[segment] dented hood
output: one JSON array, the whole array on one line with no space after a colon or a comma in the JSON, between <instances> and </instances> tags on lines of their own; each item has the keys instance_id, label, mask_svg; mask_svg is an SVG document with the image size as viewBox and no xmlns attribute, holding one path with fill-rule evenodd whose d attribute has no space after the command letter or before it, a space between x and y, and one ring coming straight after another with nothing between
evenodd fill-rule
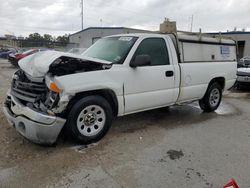
<instances>
[{"instance_id":1,"label":"dented hood","mask_svg":"<svg viewBox=\"0 0 250 188\"><path fill-rule=\"evenodd\" d=\"M85 56L62 52L56 51L46 51L42 52L39 52L32 55L26 57L22 59L18 62L19 66L22 70L28 74L33 77L43 77L49 70L50 65L57 59L63 56L65 57L69 57L78 59L90 61L105 64L111 64L112 62L102 60L94 58L87 57ZM84 62L85 61L81 62L84 63Z\"/></svg>"}]
</instances>

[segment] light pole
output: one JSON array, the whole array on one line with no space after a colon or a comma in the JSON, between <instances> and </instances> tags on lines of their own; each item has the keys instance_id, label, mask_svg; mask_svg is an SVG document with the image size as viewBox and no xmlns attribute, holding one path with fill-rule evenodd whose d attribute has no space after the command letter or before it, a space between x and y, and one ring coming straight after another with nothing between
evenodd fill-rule
<instances>
[{"instance_id":1,"label":"light pole","mask_svg":"<svg viewBox=\"0 0 250 188\"><path fill-rule=\"evenodd\" d=\"M194 16L192 14L191 19L191 28L190 30L192 33L193 29L193 24Z\"/></svg>"},{"instance_id":2,"label":"light pole","mask_svg":"<svg viewBox=\"0 0 250 188\"><path fill-rule=\"evenodd\" d=\"M81 0L81 21L82 31L83 29L83 0Z\"/></svg>"}]
</instances>

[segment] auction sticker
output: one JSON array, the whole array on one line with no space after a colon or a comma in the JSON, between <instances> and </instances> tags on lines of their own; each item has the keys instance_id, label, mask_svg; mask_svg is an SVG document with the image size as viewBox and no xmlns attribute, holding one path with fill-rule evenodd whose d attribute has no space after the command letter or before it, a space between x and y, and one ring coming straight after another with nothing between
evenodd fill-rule
<instances>
[{"instance_id":1,"label":"auction sticker","mask_svg":"<svg viewBox=\"0 0 250 188\"><path fill-rule=\"evenodd\" d=\"M133 37L120 37L119 40L124 41L131 41Z\"/></svg>"}]
</instances>

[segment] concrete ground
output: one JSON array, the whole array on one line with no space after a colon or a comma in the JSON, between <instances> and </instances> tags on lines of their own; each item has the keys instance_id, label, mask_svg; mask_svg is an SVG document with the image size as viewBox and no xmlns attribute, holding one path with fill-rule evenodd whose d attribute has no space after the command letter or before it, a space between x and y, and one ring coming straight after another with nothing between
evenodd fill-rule
<instances>
[{"instance_id":1,"label":"concrete ground","mask_svg":"<svg viewBox=\"0 0 250 188\"><path fill-rule=\"evenodd\" d=\"M89 187L141 187L202 188L222 188L232 177L236 180L240 188L250 188L250 96L247 92L229 92L224 96L222 104L215 113L202 113L196 103L186 105L171 107L169 111L155 110L117 118L107 136L98 143L87 147L76 145L73 141L64 139L60 137L55 147L44 147L31 143L18 134L14 129L9 127L1 110L0 115L0 187ZM16 70L6 61L0 60L0 102L2 107L6 91L9 86L12 73Z\"/></svg>"}]
</instances>

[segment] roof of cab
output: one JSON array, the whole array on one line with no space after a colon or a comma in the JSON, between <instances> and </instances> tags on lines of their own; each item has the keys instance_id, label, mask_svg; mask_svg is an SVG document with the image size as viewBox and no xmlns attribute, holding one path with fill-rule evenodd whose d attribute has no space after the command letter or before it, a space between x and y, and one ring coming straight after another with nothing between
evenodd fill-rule
<instances>
[{"instance_id":1,"label":"roof of cab","mask_svg":"<svg viewBox=\"0 0 250 188\"><path fill-rule=\"evenodd\" d=\"M118 37L122 36L137 37L141 37L143 36L146 37L144 36L149 37L164 36L166 36L166 34L162 34L152 33L130 33L128 34L120 34L108 36L106 37Z\"/></svg>"},{"instance_id":2,"label":"roof of cab","mask_svg":"<svg viewBox=\"0 0 250 188\"><path fill-rule=\"evenodd\" d=\"M213 37L214 36L204 35L192 35L184 33L178 33L178 39L184 41L194 41L207 42L222 43L231 44L235 44L235 41L231 39L227 38ZM120 37L124 36L135 37L164 37L168 35L170 35L174 36L170 33L166 34L148 33L132 33L128 34L120 34L108 36L106 37Z\"/></svg>"}]
</instances>

